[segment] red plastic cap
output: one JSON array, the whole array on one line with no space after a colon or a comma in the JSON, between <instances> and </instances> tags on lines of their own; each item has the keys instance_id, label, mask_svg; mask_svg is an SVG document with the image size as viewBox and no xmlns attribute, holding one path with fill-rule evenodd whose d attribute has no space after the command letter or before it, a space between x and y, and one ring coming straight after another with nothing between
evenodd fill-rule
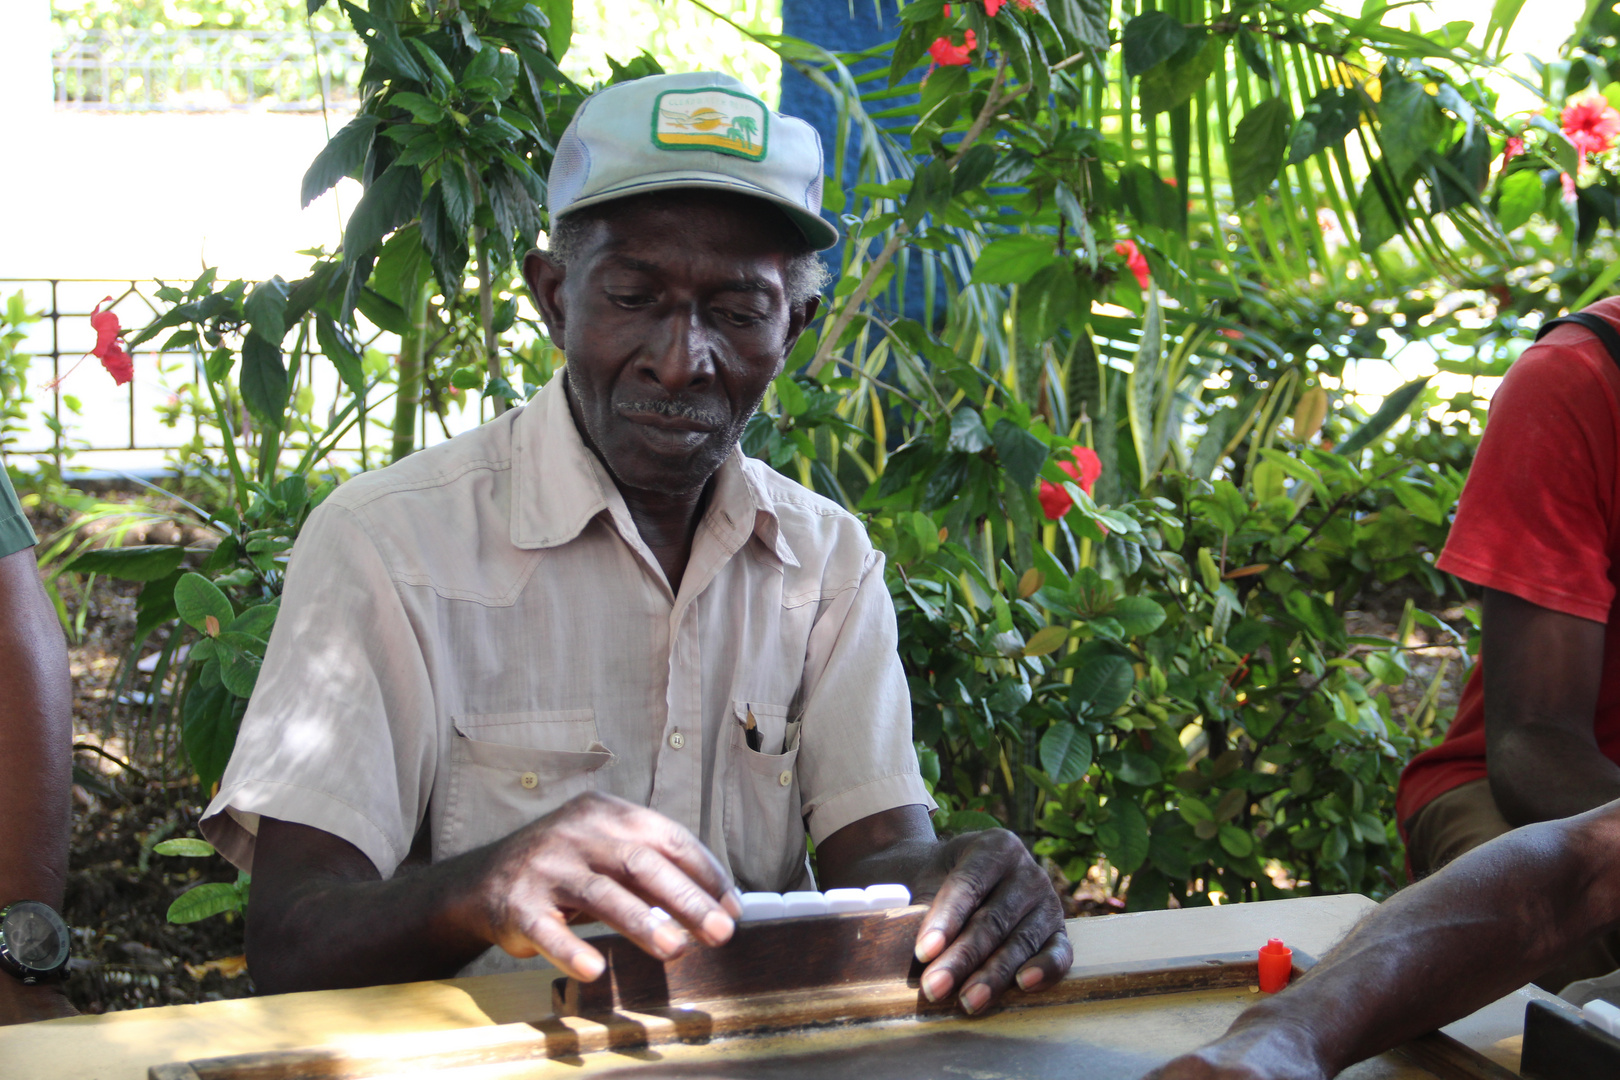
<instances>
[{"instance_id":1,"label":"red plastic cap","mask_svg":"<svg viewBox=\"0 0 1620 1080\"><path fill-rule=\"evenodd\" d=\"M1292 951L1278 938L1271 938L1258 952L1258 970L1259 986L1262 992L1275 993L1285 988L1290 980L1292 972Z\"/></svg>"}]
</instances>

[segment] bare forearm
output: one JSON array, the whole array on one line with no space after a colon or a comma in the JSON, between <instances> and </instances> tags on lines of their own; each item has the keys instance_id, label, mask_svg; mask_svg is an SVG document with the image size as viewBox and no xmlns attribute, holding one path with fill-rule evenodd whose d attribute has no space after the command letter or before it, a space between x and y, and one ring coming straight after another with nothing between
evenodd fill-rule
<instances>
[{"instance_id":1,"label":"bare forearm","mask_svg":"<svg viewBox=\"0 0 1620 1080\"><path fill-rule=\"evenodd\" d=\"M357 880L315 875L287 882L256 882L247 922L248 964L261 991L275 993L405 982L450 977L490 946L489 940L477 934L465 886L483 852L475 852L384 880Z\"/></svg>"},{"instance_id":2,"label":"bare forearm","mask_svg":"<svg viewBox=\"0 0 1620 1080\"><path fill-rule=\"evenodd\" d=\"M0 559L0 711L0 761L6 762L6 782L0 785L0 907L15 900L36 899L60 908L65 883L70 822L71 751L72 733L71 684L62 630L39 582L32 551L23 551Z\"/></svg>"},{"instance_id":3,"label":"bare forearm","mask_svg":"<svg viewBox=\"0 0 1620 1080\"><path fill-rule=\"evenodd\" d=\"M1491 746L1487 762L1492 794L1504 817L1515 826L1573 816L1620 798L1620 767L1595 750L1591 739L1569 733L1563 728L1525 722L1503 733Z\"/></svg>"},{"instance_id":4,"label":"bare forearm","mask_svg":"<svg viewBox=\"0 0 1620 1080\"><path fill-rule=\"evenodd\" d=\"M1439 873L1397 895L1359 925L1317 968L1285 993L1252 1008L1234 1025L1233 1035L1268 1028L1304 1041L1329 1077L1353 1063L1457 1019L1531 980L1570 948L1620 919L1620 859L1602 853L1620 843L1620 809L1609 809L1571 821L1549 822L1510 834L1464 856Z\"/></svg>"}]
</instances>

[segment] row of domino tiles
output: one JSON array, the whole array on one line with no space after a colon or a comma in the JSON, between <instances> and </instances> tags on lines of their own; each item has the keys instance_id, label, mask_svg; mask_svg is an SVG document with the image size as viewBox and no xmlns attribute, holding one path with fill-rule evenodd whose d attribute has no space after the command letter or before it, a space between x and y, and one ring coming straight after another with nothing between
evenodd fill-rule
<instances>
[{"instance_id":1,"label":"row of domino tiles","mask_svg":"<svg viewBox=\"0 0 1620 1080\"><path fill-rule=\"evenodd\" d=\"M807 891L791 891L786 893L752 892L742 894L742 922L772 919L886 910L908 906L911 901L909 889L901 884L877 884L862 889L852 888L831 889L825 892Z\"/></svg>"},{"instance_id":2,"label":"row of domino tiles","mask_svg":"<svg viewBox=\"0 0 1620 1080\"><path fill-rule=\"evenodd\" d=\"M741 897L742 911L739 921L748 922L775 919L877 911L907 907L911 901L910 889L900 884L878 884L863 888L842 888L825 891L756 892L743 893ZM663 909L654 907L651 911L656 919L665 920L671 918Z\"/></svg>"}]
</instances>

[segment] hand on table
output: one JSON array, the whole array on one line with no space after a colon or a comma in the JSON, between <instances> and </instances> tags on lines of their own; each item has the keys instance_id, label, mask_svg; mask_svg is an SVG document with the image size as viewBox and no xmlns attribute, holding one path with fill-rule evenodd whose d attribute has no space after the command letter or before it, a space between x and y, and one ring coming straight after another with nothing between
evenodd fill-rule
<instances>
[{"instance_id":1,"label":"hand on table","mask_svg":"<svg viewBox=\"0 0 1620 1080\"><path fill-rule=\"evenodd\" d=\"M918 959L928 964L921 981L923 992L933 1002L956 990L964 1010L977 1013L1015 982L1023 990L1041 989L1060 981L1074 960L1062 907L1050 880L1015 834L1001 828L958 836L939 845L940 883L931 895L932 904L919 929L916 952ZM921 890L915 899L928 901L931 893Z\"/></svg>"},{"instance_id":2,"label":"hand on table","mask_svg":"<svg viewBox=\"0 0 1620 1080\"><path fill-rule=\"evenodd\" d=\"M1281 1024L1262 1023L1244 1027L1235 1026L1219 1039L1193 1052L1177 1058L1149 1074L1143 1080L1329 1080L1329 1075L1316 1056L1310 1038Z\"/></svg>"},{"instance_id":3,"label":"hand on table","mask_svg":"<svg viewBox=\"0 0 1620 1080\"><path fill-rule=\"evenodd\" d=\"M722 865L686 828L656 812L612 796L590 793L574 798L553 813L512 834L496 846L478 889L489 939L517 958L540 954L573 977L588 981L600 976L605 966L600 952L569 930L566 923L581 915L601 920L662 961L680 954L690 941L682 927L707 944L719 945L730 939L741 911L740 897ZM674 921L659 919L650 909L660 906Z\"/></svg>"},{"instance_id":4,"label":"hand on table","mask_svg":"<svg viewBox=\"0 0 1620 1080\"><path fill-rule=\"evenodd\" d=\"M0 973L0 1026L24 1023L78 1015L78 1010L71 1004L58 986L45 984L26 986L9 976Z\"/></svg>"}]
</instances>

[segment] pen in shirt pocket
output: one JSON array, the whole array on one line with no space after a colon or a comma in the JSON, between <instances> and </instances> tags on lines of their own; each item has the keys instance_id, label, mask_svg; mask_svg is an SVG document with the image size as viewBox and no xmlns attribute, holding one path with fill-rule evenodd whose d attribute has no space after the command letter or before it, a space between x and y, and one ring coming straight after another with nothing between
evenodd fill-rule
<instances>
[{"instance_id":1,"label":"pen in shirt pocket","mask_svg":"<svg viewBox=\"0 0 1620 1080\"><path fill-rule=\"evenodd\" d=\"M761 749L762 737L750 703L746 708L746 718L743 722L745 733L745 742L749 749L759 753Z\"/></svg>"}]
</instances>

